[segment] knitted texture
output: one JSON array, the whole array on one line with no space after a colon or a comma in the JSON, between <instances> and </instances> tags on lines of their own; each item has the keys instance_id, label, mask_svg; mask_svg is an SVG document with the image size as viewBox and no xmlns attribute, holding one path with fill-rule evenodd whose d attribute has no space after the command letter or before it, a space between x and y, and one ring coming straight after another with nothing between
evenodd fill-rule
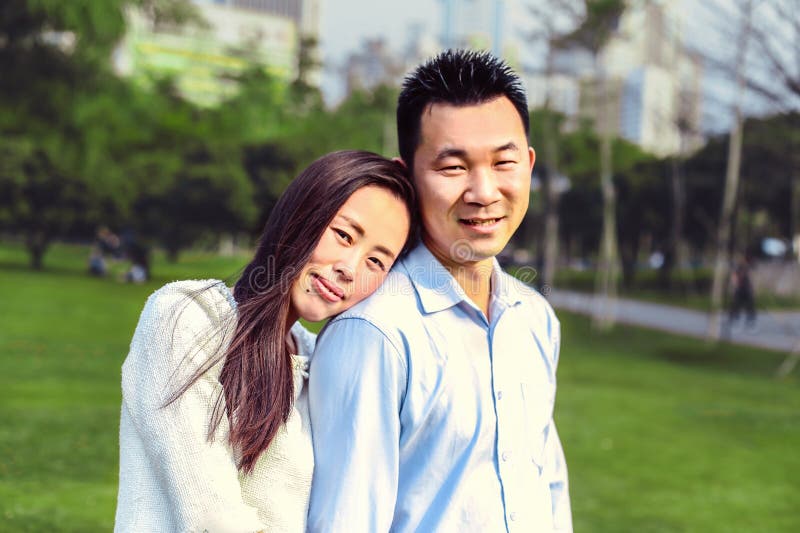
<instances>
[{"instance_id":1,"label":"knitted texture","mask_svg":"<svg viewBox=\"0 0 800 533\"><path fill-rule=\"evenodd\" d=\"M301 356L293 356L295 397L292 413L269 447L259 458L251 474L245 475L237 471L235 454L228 444L229 424L224 415L212 441L207 436L214 404L222 392L219 378L224 359L211 367L170 406L162 407L169 396L212 357L228 346L236 320L235 300L224 283L214 280L194 280L169 283L150 296L140 317L128 355L122 367L122 399L120 430L120 477L115 532L249 532L253 531L304 532L313 470L313 456L305 380L309 354L313 352L315 337L298 323L291 329Z\"/></svg>"}]
</instances>

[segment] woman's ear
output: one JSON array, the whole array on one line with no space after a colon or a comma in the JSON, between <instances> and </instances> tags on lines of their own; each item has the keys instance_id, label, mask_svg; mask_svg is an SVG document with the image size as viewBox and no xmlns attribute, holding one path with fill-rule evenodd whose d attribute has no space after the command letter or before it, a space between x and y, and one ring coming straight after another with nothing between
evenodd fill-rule
<instances>
[{"instance_id":1,"label":"woman's ear","mask_svg":"<svg viewBox=\"0 0 800 533\"><path fill-rule=\"evenodd\" d=\"M398 157L394 157L393 159L392 157L392 161L397 163L399 164L408 171L408 168L406 164L402 158Z\"/></svg>"}]
</instances>

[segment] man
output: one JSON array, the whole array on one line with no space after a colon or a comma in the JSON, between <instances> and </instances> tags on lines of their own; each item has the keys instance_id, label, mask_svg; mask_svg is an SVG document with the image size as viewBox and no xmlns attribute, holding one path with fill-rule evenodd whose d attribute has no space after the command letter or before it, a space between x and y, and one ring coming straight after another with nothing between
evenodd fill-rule
<instances>
[{"instance_id":1,"label":"man","mask_svg":"<svg viewBox=\"0 0 800 533\"><path fill-rule=\"evenodd\" d=\"M419 199L423 241L398 263L377 294L333 320L320 338L312 362L309 399L316 462L308 521L310 531L482 531L570 531L572 527L564 456L552 418L560 337L559 323L545 299L501 270L494 257L504 248L526 213L535 154L528 144L527 102L518 78L505 64L486 53L448 50L407 76L398 102L397 117L401 158L412 172Z\"/></svg>"}]
</instances>

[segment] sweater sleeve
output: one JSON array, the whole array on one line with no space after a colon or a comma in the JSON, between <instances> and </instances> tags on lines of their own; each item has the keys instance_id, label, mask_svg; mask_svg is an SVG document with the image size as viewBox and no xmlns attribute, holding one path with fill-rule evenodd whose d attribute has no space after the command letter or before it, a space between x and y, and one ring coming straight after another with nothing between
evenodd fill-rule
<instances>
[{"instance_id":1,"label":"sweater sleeve","mask_svg":"<svg viewBox=\"0 0 800 533\"><path fill-rule=\"evenodd\" d=\"M207 437L213 406L222 390L218 380L221 363L207 371L173 403L164 407L165 401L223 346L225 319L233 311L229 303L212 287L198 293L178 284L171 284L156 292L148 301L141 315L122 374L123 409L127 411L157 480L154 489L165 493L171 509L151 510L172 515L182 530L241 532L264 529L256 510L243 501L235 459L227 443L228 423L224 415L212 442ZM125 442L119 447L124 454Z\"/></svg>"}]
</instances>

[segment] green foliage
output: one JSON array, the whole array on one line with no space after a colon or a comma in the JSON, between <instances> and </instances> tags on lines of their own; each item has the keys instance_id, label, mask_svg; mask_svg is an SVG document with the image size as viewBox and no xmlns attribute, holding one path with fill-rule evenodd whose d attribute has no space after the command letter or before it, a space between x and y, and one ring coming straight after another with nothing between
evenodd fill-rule
<instances>
[{"instance_id":1,"label":"green foliage","mask_svg":"<svg viewBox=\"0 0 800 533\"><path fill-rule=\"evenodd\" d=\"M229 114L199 110L178 98L169 80L160 80L147 92L110 73L110 53L125 31L123 7L134 4L149 13L158 24L174 24L193 20L190 2L157 0L56 2L48 0L10 0L0 10L0 72L0 146L7 159L0 172L0 186L7 192L0 208L0 229L25 235L34 265L39 266L43 252L54 239L71 236L89 237L100 224L136 229L151 241L166 245L173 253L195 242L203 233L248 230L256 216L250 183L241 165L242 143L278 131L279 120L268 120L258 111L280 109L280 91L258 79L244 83L242 102L264 101L260 106L233 105ZM267 99L263 96L274 93L279 96ZM160 207L154 216L152 206Z\"/></svg>"},{"instance_id":2,"label":"green foliage","mask_svg":"<svg viewBox=\"0 0 800 533\"><path fill-rule=\"evenodd\" d=\"M394 153L394 91L386 88L353 95L336 110L324 110L319 90L311 85L310 75L317 67L315 39L300 40L297 78L291 83L276 80L258 63L232 80L240 90L217 108L199 108L182 99L169 78L155 79L147 89L110 73L110 53L125 31L123 7L136 6L156 25L199 24L188 1L144 0L95 2L91 1L12 0L0 9L1 70L12 74L0 79L0 148L5 157L0 173L0 184L7 192L0 207L0 230L25 234L37 263L51 241L65 237L90 238L99 224L136 232L140 240L165 247L173 257L196 242L225 233L256 232L291 179L311 161L332 150L358 148Z\"/></svg>"},{"instance_id":3,"label":"green foliage","mask_svg":"<svg viewBox=\"0 0 800 533\"><path fill-rule=\"evenodd\" d=\"M573 31L554 41L554 45L558 48L580 47L594 55L598 55L616 30L620 19L626 7L626 0L584 0L584 16L580 25Z\"/></svg>"},{"instance_id":4,"label":"green foliage","mask_svg":"<svg viewBox=\"0 0 800 533\"><path fill-rule=\"evenodd\" d=\"M753 247L759 238L769 236L790 240L797 229L791 227L792 211L799 208L792 205L792 181L800 179L800 114L793 112L768 117L747 119L744 125L741 174L741 187L737 209L740 222L736 231L736 249L743 250ZM709 140L708 144L686 161L687 191L687 235L694 248L701 249L712 242L721 209L721 193L724 182L729 136L721 135ZM760 212L764 217L755 217Z\"/></svg>"},{"instance_id":5,"label":"green foliage","mask_svg":"<svg viewBox=\"0 0 800 533\"><path fill-rule=\"evenodd\" d=\"M598 246L602 224L602 196L596 175L599 163L600 139L587 122L582 124L578 129L566 133L562 132L563 115L547 110L538 109L531 112L532 119L531 142L536 149L544 135L557 135L559 150L559 171L570 179L570 189L562 194L559 206L561 238L567 243L567 247L577 248L582 257L591 256ZM663 168L666 164L629 142L618 138L613 141L613 167L615 171L614 179L620 199L617 211L619 240L623 246L628 242L637 242L641 233L656 227L665 231L663 192L664 184ZM550 163L543 159L543 154L540 150L537 154L537 167L546 166ZM549 122L557 126L554 132L545 132L541 126ZM543 120L545 113L552 115L548 120Z\"/></svg>"}]
</instances>

